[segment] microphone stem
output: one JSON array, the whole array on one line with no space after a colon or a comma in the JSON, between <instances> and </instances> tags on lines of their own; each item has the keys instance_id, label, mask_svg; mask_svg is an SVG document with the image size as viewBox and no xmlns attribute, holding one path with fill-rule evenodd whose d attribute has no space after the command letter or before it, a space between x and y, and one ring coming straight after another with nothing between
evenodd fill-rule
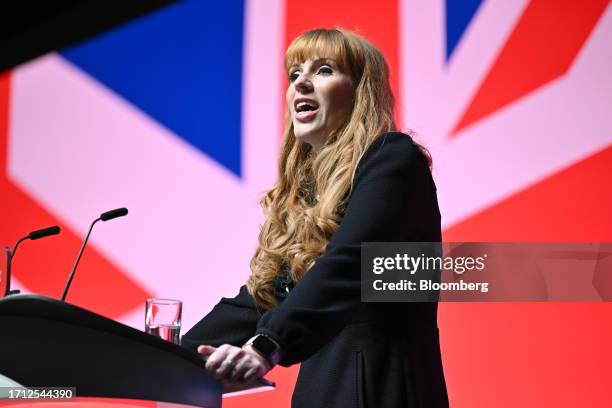
<instances>
[{"instance_id":1,"label":"microphone stem","mask_svg":"<svg viewBox=\"0 0 612 408\"><path fill-rule=\"evenodd\" d=\"M61 300L65 302L65 299L75 273L77 267L83 253L88 240L94 226L97 222L101 220L101 218L97 218L97 219L93 221L85 238L79 252L78 256L72 269L65 287L62 293Z\"/></svg>"},{"instance_id":2,"label":"microphone stem","mask_svg":"<svg viewBox=\"0 0 612 408\"><path fill-rule=\"evenodd\" d=\"M22 238L18 240L13 249L11 253L10 261L12 261L13 258L16 251L16 250L21 242L27 239L29 239L29 236L25 236L27 237L22 237Z\"/></svg>"},{"instance_id":3,"label":"microphone stem","mask_svg":"<svg viewBox=\"0 0 612 408\"><path fill-rule=\"evenodd\" d=\"M21 242L29 238L29 235L18 240L14 247L12 251L9 250L7 245L8 256L7 259L7 267L6 276L7 284L6 291L5 295L8 295L10 292L10 286L9 288L11 276L12 264L15 253L16 250Z\"/></svg>"}]
</instances>

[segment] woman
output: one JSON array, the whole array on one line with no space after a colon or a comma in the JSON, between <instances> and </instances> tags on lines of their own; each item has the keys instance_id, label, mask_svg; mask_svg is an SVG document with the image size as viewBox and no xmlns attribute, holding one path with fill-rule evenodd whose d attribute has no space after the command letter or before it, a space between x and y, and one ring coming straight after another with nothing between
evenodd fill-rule
<instances>
[{"instance_id":1,"label":"woman","mask_svg":"<svg viewBox=\"0 0 612 408\"><path fill-rule=\"evenodd\" d=\"M339 29L308 31L295 39L286 52L285 63L289 84L286 95L288 112L277 183L261 200L266 220L260 232L259 245L251 262L251 277L235 298L225 298L183 337L183 344L196 350L207 358L206 369L218 378L227 381L250 381L264 375L277 363L285 366L302 363L292 399L292 407L448 407L439 348L436 303L360 303L360 243L365 242L415 241L434 242L440 241L440 216L428 156L408 135L397 132L393 121L393 101L386 62L378 50L357 34Z\"/></svg>"}]
</instances>

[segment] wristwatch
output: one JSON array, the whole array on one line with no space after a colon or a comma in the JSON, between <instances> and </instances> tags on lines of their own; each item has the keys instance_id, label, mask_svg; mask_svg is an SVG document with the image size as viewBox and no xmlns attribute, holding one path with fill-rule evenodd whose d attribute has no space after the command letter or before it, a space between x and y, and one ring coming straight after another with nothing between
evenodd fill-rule
<instances>
[{"instance_id":1,"label":"wristwatch","mask_svg":"<svg viewBox=\"0 0 612 408\"><path fill-rule=\"evenodd\" d=\"M259 354L263 357L274 367L280 360L281 356L281 352L279 344L270 337L266 335L262 334L257 334L250 338L243 346L250 346Z\"/></svg>"}]
</instances>

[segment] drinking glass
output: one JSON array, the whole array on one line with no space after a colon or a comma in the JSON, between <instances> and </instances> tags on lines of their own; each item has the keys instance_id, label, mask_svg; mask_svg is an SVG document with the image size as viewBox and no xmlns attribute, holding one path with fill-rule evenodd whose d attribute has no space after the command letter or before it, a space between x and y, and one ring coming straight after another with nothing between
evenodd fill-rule
<instances>
[{"instance_id":1,"label":"drinking glass","mask_svg":"<svg viewBox=\"0 0 612 408\"><path fill-rule=\"evenodd\" d=\"M146 333L159 337L175 344L180 344L180 335L182 308L182 303L180 300L168 299L147 299L145 310L145 329Z\"/></svg>"}]
</instances>

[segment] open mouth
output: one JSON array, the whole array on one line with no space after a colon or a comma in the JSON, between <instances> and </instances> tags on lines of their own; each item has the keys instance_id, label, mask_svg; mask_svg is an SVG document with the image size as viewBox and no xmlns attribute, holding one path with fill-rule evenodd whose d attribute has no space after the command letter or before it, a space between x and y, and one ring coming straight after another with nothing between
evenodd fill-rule
<instances>
[{"instance_id":1,"label":"open mouth","mask_svg":"<svg viewBox=\"0 0 612 408\"><path fill-rule=\"evenodd\" d=\"M295 116L297 120L302 121L307 121L313 118L318 110L319 106L316 101L303 99L299 99L294 102L295 112Z\"/></svg>"}]
</instances>

